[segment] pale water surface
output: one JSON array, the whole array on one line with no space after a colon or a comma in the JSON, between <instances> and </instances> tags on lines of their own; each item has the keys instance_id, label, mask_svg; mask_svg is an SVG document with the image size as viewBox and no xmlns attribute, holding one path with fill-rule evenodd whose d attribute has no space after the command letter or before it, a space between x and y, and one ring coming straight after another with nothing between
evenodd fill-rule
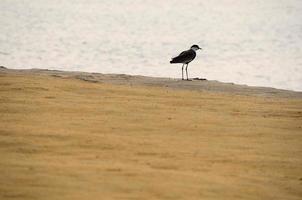
<instances>
[{"instance_id":1,"label":"pale water surface","mask_svg":"<svg viewBox=\"0 0 302 200\"><path fill-rule=\"evenodd\" d=\"M109 73L120 73L167 77L181 77L181 65L169 65L169 59L194 44L199 44L204 50L199 52L195 61L190 64L189 71L191 77L200 77L214 80L261 86L265 86L302 91L302 0L213 0L209 1L197 0L192 1L182 0L114 0L110 1L100 0L0 0L0 65L12 68L41 68Z\"/></svg>"}]
</instances>

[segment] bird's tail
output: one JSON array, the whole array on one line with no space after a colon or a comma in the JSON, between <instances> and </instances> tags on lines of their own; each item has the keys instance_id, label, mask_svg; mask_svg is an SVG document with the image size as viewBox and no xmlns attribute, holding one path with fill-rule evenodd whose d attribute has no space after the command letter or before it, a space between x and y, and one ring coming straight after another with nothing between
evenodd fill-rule
<instances>
[{"instance_id":1,"label":"bird's tail","mask_svg":"<svg viewBox=\"0 0 302 200\"><path fill-rule=\"evenodd\" d=\"M177 63L173 57L172 60L171 59L170 64Z\"/></svg>"}]
</instances>

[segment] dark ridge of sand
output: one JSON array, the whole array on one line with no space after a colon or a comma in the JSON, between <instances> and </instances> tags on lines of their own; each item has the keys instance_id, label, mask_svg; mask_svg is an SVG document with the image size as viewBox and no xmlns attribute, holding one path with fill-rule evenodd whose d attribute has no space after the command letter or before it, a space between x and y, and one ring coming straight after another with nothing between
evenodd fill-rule
<instances>
[{"instance_id":1,"label":"dark ridge of sand","mask_svg":"<svg viewBox=\"0 0 302 200\"><path fill-rule=\"evenodd\" d=\"M14 73L29 74L48 75L56 77L67 78L74 78L90 82L101 83L108 83L121 85L140 86L148 86L163 87L171 89L177 89L197 91L217 92L222 93L227 93L235 95L243 95L254 96L271 97L294 98L302 98L302 92L298 92L294 91L264 87L259 87L243 85L240 85L232 83L225 83L213 80L208 80L197 78L192 78L192 81L184 81L180 79L170 78L166 78L150 77L137 75L115 74L110 74L94 73L75 71L62 71L58 70L38 69L9 69L2 66L1 65L0 70L1 73Z\"/></svg>"}]
</instances>

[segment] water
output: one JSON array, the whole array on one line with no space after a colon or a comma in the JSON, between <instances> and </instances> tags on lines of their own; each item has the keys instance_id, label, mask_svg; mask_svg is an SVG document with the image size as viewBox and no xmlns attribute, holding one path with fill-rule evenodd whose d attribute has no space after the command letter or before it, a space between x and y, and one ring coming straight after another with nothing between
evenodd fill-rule
<instances>
[{"instance_id":1,"label":"water","mask_svg":"<svg viewBox=\"0 0 302 200\"><path fill-rule=\"evenodd\" d=\"M115 0L109 1L91 0L0 0L0 65L12 68L41 68L108 73L121 73L165 77L181 77L181 65L169 65L169 59L196 43L205 50L198 52L197 59L189 65L189 73L191 77L199 77L221 81L260 86L265 86L302 91L302 0L296 0L214 0L210 1L196 0L192 1L180 0L167 0L163 1L145 0Z\"/></svg>"}]
</instances>

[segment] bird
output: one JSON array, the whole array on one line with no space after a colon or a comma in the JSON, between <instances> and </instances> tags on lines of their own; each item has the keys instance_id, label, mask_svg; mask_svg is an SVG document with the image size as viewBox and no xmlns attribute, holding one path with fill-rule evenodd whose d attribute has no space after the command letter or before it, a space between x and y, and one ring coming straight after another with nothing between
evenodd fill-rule
<instances>
[{"instance_id":1,"label":"bird","mask_svg":"<svg viewBox=\"0 0 302 200\"><path fill-rule=\"evenodd\" d=\"M186 69L185 67L186 72L187 80L189 80L188 75L188 70L187 72L188 65L190 62L194 60L196 56L196 52L197 50L201 50L202 48L201 49L198 45L194 44L195 45L192 45L190 49L182 52L177 56L173 58L172 59L170 62L171 64L178 63L182 63L182 80L184 80L183 70L185 65L186 65Z\"/></svg>"}]
</instances>

